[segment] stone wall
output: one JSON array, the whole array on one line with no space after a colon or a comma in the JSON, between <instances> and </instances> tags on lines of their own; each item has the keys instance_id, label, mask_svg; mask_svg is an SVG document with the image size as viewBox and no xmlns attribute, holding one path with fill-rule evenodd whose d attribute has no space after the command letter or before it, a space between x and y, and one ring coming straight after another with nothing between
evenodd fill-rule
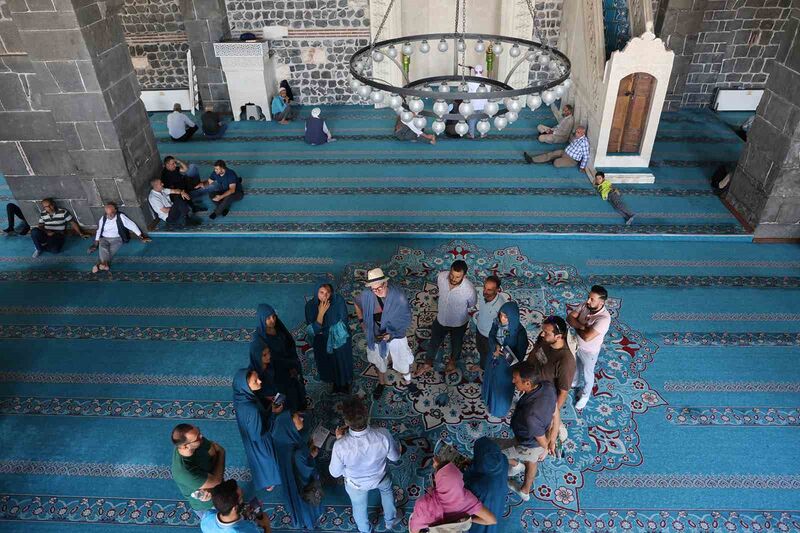
<instances>
[{"instance_id":1,"label":"stone wall","mask_svg":"<svg viewBox=\"0 0 800 533\"><path fill-rule=\"evenodd\" d=\"M656 32L676 52L676 60L665 109L706 107L710 104L717 89L739 88L746 89L763 89L768 81L770 60L775 57L784 34L784 26L789 15L791 0L665 0L660 0L656 17Z\"/></svg>"},{"instance_id":2,"label":"stone wall","mask_svg":"<svg viewBox=\"0 0 800 533\"><path fill-rule=\"evenodd\" d=\"M125 0L120 18L140 86L144 90L169 89L188 89L188 82L186 52L189 50L184 23L177 0Z\"/></svg>"}]
</instances>

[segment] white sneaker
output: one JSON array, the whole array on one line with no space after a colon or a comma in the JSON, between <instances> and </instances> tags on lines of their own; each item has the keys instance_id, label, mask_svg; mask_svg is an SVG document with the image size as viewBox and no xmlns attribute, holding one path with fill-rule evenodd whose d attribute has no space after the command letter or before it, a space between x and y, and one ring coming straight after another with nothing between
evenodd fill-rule
<instances>
[{"instance_id":1,"label":"white sneaker","mask_svg":"<svg viewBox=\"0 0 800 533\"><path fill-rule=\"evenodd\" d=\"M36 258L40 256L41 254L42 253L38 250L35 250L32 255L33 258Z\"/></svg>"},{"instance_id":2,"label":"white sneaker","mask_svg":"<svg viewBox=\"0 0 800 533\"><path fill-rule=\"evenodd\" d=\"M519 462L513 466L509 465L508 470L508 477L515 477L520 474L522 474L525 470L525 466L523 462Z\"/></svg>"},{"instance_id":3,"label":"white sneaker","mask_svg":"<svg viewBox=\"0 0 800 533\"><path fill-rule=\"evenodd\" d=\"M530 500L530 493L522 492L521 487L517 482L509 481L507 485L510 490L521 498L524 503Z\"/></svg>"},{"instance_id":4,"label":"white sneaker","mask_svg":"<svg viewBox=\"0 0 800 533\"><path fill-rule=\"evenodd\" d=\"M575 405L575 409L579 411L585 408L589 400L589 394L585 394L587 395L581 395Z\"/></svg>"}]
</instances>

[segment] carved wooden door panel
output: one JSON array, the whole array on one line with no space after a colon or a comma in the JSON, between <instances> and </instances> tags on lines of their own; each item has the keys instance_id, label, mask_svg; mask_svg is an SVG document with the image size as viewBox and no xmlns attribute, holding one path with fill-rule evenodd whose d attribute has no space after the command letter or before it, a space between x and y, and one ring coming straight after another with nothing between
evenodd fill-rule
<instances>
[{"instance_id":1,"label":"carved wooden door panel","mask_svg":"<svg viewBox=\"0 0 800 533\"><path fill-rule=\"evenodd\" d=\"M607 153L639 153L647 122L652 95L655 85L655 77L645 73L634 73L624 78L620 81L611 128Z\"/></svg>"}]
</instances>

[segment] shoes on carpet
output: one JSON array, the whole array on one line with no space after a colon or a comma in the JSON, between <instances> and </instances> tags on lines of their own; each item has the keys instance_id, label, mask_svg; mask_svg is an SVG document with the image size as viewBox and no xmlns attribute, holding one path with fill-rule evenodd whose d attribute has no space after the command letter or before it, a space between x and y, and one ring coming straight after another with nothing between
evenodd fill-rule
<instances>
[{"instance_id":1,"label":"shoes on carpet","mask_svg":"<svg viewBox=\"0 0 800 533\"><path fill-rule=\"evenodd\" d=\"M3 232L4 233L9 236L13 236L16 235L15 229L13 228L7 228L2 230Z\"/></svg>"},{"instance_id":2,"label":"shoes on carpet","mask_svg":"<svg viewBox=\"0 0 800 533\"><path fill-rule=\"evenodd\" d=\"M527 152L523 152L523 156L527 164L531 164L533 163L533 159Z\"/></svg>"},{"instance_id":3,"label":"shoes on carpet","mask_svg":"<svg viewBox=\"0 0 800 533\"><path fill-rule=\"evenodd\" d=\"M635 218L635 215L633 215L627 219L625 223L626 226L630 226L633 222Z\"/></svg>"},{"instance_id":4,"label":"shoes on carpet","mask_svg":"<svg viewBox=\"0 0 800 533\"><path fill-rule=\"evenodd\" d=\"M25 236L26 235L30 232L31 228L29 228L31 227L26 225L19 233L19 235Z\"/></svg>"},{"instance_id":5,"label":"shoes on carpet","mask_svg":"<svg viewBox=\"0 0 800 533\"><path fill-rule=\"evenodd\" d=\"M37 249L33 252L32 257L35 258L39 257L41 255L41 251Z\"/></svg>"},{"instance_id":6,"label":"shoes on carpet","mask_svg":"<svg viewBox=\"0 0 800 533\"><path fill-rule=\"evenodd\" d=\"M521 486L518 482L509 481L507 485L510 490L521 498L524 503L530 500L530 492L524 492L521 490Z\"/></svg>"},{"instance_id":7,"label":"shoes on carpet","mask_svg":"<svg viewBox=\"0 0 800 533\"><path fill-rule=\"evenodd\" d=\"M377 401L381 398L383 393L385 389L385 385L382 384L378 384L375 389L374 389L372 394L373 400Z\"/></svg>"},{"instance_id":8,"label":"shoes on carpet","mask_svg":"<svg viewBox=\"0 0 800 533\"><path fill-rule=\"evenodd\" d=\"M395 518L390 522L385 522L385 527L387 532L393 531L395 527L400 525L404 517L404 513L405 512L398 510Z\"/></svg>"},{"instance_id":9,"label":"shoes on carpet","mask_svg":"<svg viewBox=\"0 0 800 533\"><path fill-rule=\"evenodd\" d=\"M187 225L192 226L198 226L202 224L201 220L195 217L188 217L187 220Z\"/></svg>"},{"instance_id":10,"label":"shoes on carpet","mask_svg":"<svg viewBox=\"0 0 800 533\"><path fill-rule=\"evenodd\" d=\"M99 267L98 265L94 265L91 270L91 271L93 274L97 274L99 271Z\"/></svg>"},{"instance_id":11,"label":"shoes on carpet","mask_svg":"<svg viewBox=\"0 0 800 533\"><path fill-rule=\"evenodd\" d=\"M221 214L221 216L225 217L229 213L229 209L224 209Z\"/></svg>"},{"instance_id":12,"label":"shoes on carpet","mask_svg":"<svg viewBox=\"0 0 800 533\"><path fill-rule=\"evenodd\" d=\"M517 476L525 472L525 464L522 462L518 462L516 465L512 466L509 464L507 473L509 478Z\"/></svg>"},{"instance_id":13,"label":"shoes on carpet","mask_svg":"<svg viewBox=\"0 0 800 533\"><path fill-rule=\"evenodd\" d=\"M575 409L579 411L585 408L589 400L590 395L586 394L587 395L581 395L575 405Z\"/></svg>"},{"instance_id":14,"label":"shoes on carpet","mask_svg":"<svg viewBox=\"0 0 800 533\"><path fill-rule=\"evenodd\" d=\"M217 216L216 212L209 214L209 218L212 219L212 220L217 218Z\"/></svg>"}]
</instances>

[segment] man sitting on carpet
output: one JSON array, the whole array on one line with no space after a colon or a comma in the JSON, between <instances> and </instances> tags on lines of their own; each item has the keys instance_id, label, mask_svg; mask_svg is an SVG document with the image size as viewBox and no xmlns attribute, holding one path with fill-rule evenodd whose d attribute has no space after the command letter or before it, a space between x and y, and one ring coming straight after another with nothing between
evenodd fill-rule
<instances>
[{"instance_id":1,"label":"man sitting on carpet","mask_svg":"<svg viewBox=\"0 0 800 533\"><path fill-rule=\"evenodd\" d=\"M226 454L225 449L216 443L204 438L199 428L188 424L183 423L178 425L172 430L171 437L174 448L171 466L172 477L183 497L187 499L190 506L201 520L205 514L213 508L211 490L223 481Z\"/></svg>"},{"instance_id":2,"label":"man sitting on carpet","mask_svg":"<svg viewBox=\"0 0 800 533\"><path fill-rule=\"evenodd\" d=\"M53 199L47 198L41 201L42 209L37 227L32 229L31 237L35 247L33 258L38 257L44 250L53 253L60 253L64 244L66 236L67 223L77 235L83 238L88 238L91 234L83 231L69 212L64 208L58 208Z\"/></svg>"},{"instance_id":3,"label":"man sitting on carpet","mask_svg":"<svg viewBox=\"0 0 800 533\"><path fill-rule=\"evenodd\" d=\"M213 105L209 104L205 106L205 111L201 117L201 121L204 135L209 139L221 139L227 129L227 125L220 119L220 114L214 111Z\"/></svg>"},{"instance_id":4,"label":"man sitting on carpet","mask_svg":"<svg viewBox=\"0 0 800 533\"><path fill-rule=\"evenodd\" d=\"M231 479L219 484L211 490L213 506L216 511L212 510L203 517L200 524L202 533L271 533L271 526L269 518L265 513L259 511L254 520L249 520L241 515L244 504L242 491L235 480Z\"/></svg>"},{"instance_id":5,"label":"man sitting on carpet","mask_svg":"<svg viewBox=\"0 0 800 533\"><path fill-rule=\"evenodd\" d=\"M515 407L510 423L514 435L514 439L494 439L509 459L509 477L515 477L524 472L524 483L520 486L514 481L509 481L508 487L524 501L529 501L531 488L537 474L538 462L546 460L548 453L547 431L551 424L556 404L556 395L552 381L541 379L533 366L525 362L514 365L512 372L514 387L522 394Z\"/></svg>"},{"instance_id":6,"label":"man sitting on carpet","mask_svg":"<svg viewBox=\"0 0 800 533\"><path fill-rule=\"evenodd\" d=\"M280 87L278 95L274 96L271 104L272 118L283 125L287 124L297 116L297 110L292 104L285 87Z\"/></svg>"},{"instance_id":7,"label":"man sitting on carpet","mask_svg":"<svg viewBox=\"0 0 800 533\"><path fill-rule=\"evenodd\" d=\"M214 170L207 181L203 183L216 207L214 211L208 218L214 219L221 215L224 217L229 213L230 208L233 203L242 199L244 195L241 178L232 170L227 168L227 164L222 160L217 160L214 164Z\"/></svg>"},{"instance_id":8,"label":"man sitting on carpet","mask_svg":"<svg viewBox=\"0 0 800 533\"><path fill-rule=\"evenodd\" d=\"M320 117L321 110L318 106L312 109L310 117L306 119L305 128L304 139L307 144L314 145L319 145L335 141L327 126L326 121Z\"/></svg>"},{"instance_id":9,"label":"man sitting on carpet","mask_svg":"<svg viewBox=\"0 0 800 533\"><path fill-rule=\"evenodd\" d=\"M403 122L401 118L398 115L394 130L394 134L397 139L403 141L417 141L420 137L425 139L432 145L436 144L436 136L431 134L425 134L423 130L417 127L413 124L413 120L408 122Z\"/></svg>"},{"instance_id":10,"label":"man sitting on carpet","mask_svg":"<svg viewBox=\"0 0 800 533\"><path fill-rule=\"evenodd\" d=\"M529 164L534 163L547 163L552 161L554 166L558 168L573 167L577 165L582 173L588 163L590 152L590 147L588 139L586 136L586 130L582 125L576 129L574 137L566 149L560 149L540 154L533 157L526 152L523 153L525 161Z\"/></svg>"},{"instance_id":11,"label":"man sitting on carpet","mask_svg":"<svg viewBox=\"0 0 800 533\"><path fill-rule=\"evenodd\" d=\"M366 286L355 303L355 310L366 337L368 361L377 367L380 382L373 392L373 398L378 401L386 386L386 374L390 361L394 370L401 374L404 382L413 393L418 389L411 383L411 365L414 361L414 356L410 349L406 333L411 324L412 312L403 290L398 287L389 284L389 280L379 267L368 271Z\"/></svg>"},{"instance_id":12,"label":"man sitting on carpet","mask_svg":"<svg viewBox=\"0 0 800 533\"><path fill-rule=\"evenodd\" d=\"M167 116L167 125L169 134L173 141L180 142L188 141L198 130L198 126L182 113L182 109L180 103L175 103L173 107L173 112Z\"/></svg>"},{"instance_id":13,"label":"man sitting on carpet","mask_svg":"<svg viewBox=\"0 0 800 533\"><path fill-rule=\"evenodd\" d=\"M571 105L567 104L563 106L562 115L558 120L557 126L553 128L542 124L537 125L537 130L540 134L538 138L539 142L547 144L557 144L566 143L570 138L574 124L573 109Z\"/></svg>"},{"instance_id":14,"label":"man sitting on carpet","mask_svg":"<svg viewBox=\"0 0 800 533\"><path fill-rule=\"evenodd\" d=\"M121 246L129 241L131 232L138 236L141 241L146 243L152 241L138 227L134 222L123 213L118 212L116 202L108 202L104 208L105 214L99 221L95 241L88 249L88 253L93 253L99 249L99 261L92 269L92 273L96 273L100 270L106 271L110 270L110 262Z\"/></svg>"},{"instance_id":15,"label":"man sitting on carpet","mask_svg":"<svg viewBox=\"0 0 800 533\"><path fill-rule=\"evenodd\" d=\"M634 213L630 211L622 199L621 194L617 188L613 187L611 182L606 180L604 172L598 171L595 175L595 186L602 199L609 202L615 210L623 216L625 221L626 225L631 225L635 217Z\"/></svg>"},{"instance_id":16,"label":"man sitting on carpet","mask_svg":"<svg viewBox=\"0 0 800 533\"><path fill-rule=\"evenodd\" d=\"M202 198L206 191L201 183L198 167L194 164L187 164L168 154L164 159L164 165L161 172L161 180L165 188L186 191L190 196L189 205L193 212L199 212L208 210L202 204ZM174 201L181 195L173 193L170 198Z\"/></svg>"},{"instance_id":17,"label":"man sitting on carpet","mask_svg":"<svg viewBox=\"0 0 800 533\"><path fill-rule=\"evenodd\" d=\"M191 216L191 210L189 202L191 198L187 192L180 189L171 189L165 188L160 177L156 177L151 180L152 189L149 194L148 200L151 207L160 220L165 221L168 227L173 226L182 226L186 224L195 226L201 224L200 220ZM178 197L174 200L171 198L174 194Z\"/></svg>"}]
</instances>

